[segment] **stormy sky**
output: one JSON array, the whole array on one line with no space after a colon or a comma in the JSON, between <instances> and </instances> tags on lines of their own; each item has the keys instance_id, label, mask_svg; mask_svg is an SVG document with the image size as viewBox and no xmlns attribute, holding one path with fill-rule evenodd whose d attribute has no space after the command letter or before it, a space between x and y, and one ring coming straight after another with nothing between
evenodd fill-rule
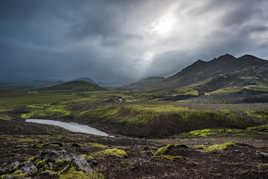
<instances>
[{"instance_id":1,"label":"stormy sky","mask_svg":"<svg viewBox=\"0 0 268 179\"><path fill-rule=\"evenodd\" d=\"M0 9L0 50L1 54L0 65L0 80L5 81L42 80L68 80L83 77L89 77L99 82L110 84L122 84L149 76L162 76L171 74L177 71L199 59L207 60L228 53L238 56L245 54L249 54L268 59L268 0L204 0L200 1L194 0L6 0L1 2Z\"/></svg>"}]
</instances>

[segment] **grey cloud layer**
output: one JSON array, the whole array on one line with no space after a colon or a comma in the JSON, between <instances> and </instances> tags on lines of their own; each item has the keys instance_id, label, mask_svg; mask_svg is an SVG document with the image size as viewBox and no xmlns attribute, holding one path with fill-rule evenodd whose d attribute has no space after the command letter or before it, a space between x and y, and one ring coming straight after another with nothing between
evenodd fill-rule
<instances>
[{"instance_id":1,"label":"grey cloud layer","mask_svg":"<svg viewBox=\"0 0 268 179\"><path fill-rule=\"evenodd\" d=\"M250 53L264 58L268 57L267 51L268 43L268 3L264 0L235 0L228 0L224 1L212 0L197 1L171 0L100 0L96 1L72 0L15 0L2 2L0 8L0 49L1 53L0 66L0 80L51 79L71 79L83 76L87 76L99 81L111 83L124 83L148 76L155 75L168 75L191 63L199 58L210 59L225 53L231 53L235 55L240 55L244 53ZM152 24L169 12L171 8L176 21L170 33L166 36L162 36L152 31Z\"/></svg>"}]
</instances>

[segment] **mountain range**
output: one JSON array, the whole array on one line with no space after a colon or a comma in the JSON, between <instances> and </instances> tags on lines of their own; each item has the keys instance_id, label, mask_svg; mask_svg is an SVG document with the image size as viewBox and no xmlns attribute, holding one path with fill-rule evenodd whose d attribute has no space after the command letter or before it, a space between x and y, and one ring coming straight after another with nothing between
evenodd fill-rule
<instances>
[{"instance_id":1,"label":"mountain range","mask_svg":"<svg viewBox=\"0 0 268 179\"><path fill-rule=\"evenodd\" d=\"M168 99L183 99L194 96L197 97L206 96L206 98L217 95L220 98L225 98L231 95L244 96L261 95L262 98L268 101L267 93L268 95L268 61L251 55L245 55L237 58L229 54L224 55L209 61L198 60L174 75L168 78L157 80L154 82L145 79L124 87L127 89L133 89L133 86L140 90L150 92Z\"/></svg>"}]
</instances>

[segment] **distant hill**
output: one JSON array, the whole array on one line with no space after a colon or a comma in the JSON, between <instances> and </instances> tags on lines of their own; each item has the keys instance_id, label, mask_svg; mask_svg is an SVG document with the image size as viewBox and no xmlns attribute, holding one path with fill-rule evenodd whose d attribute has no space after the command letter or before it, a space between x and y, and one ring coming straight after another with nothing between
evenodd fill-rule
<instances>
[{"instance_id":1,"label":"distant hill","mask_svg":"<svg viewBox=\"0 0 268 179\"><path fill-rule=\"evenodd\" d=\"M146 86L153 85L151 84L156 84L163 81L166 78L162 77L147 77L149 78L145 78L138 81L129 85L124 86L123 88L126 89L131 89L144 90Z\"/></svg>"},{"instance_id":2,"label":"distant hill","mask_svg":"<svg viewBox=\"0 0 268 179\"><path fill-rule=\"evenodd\" d=\"M207 96L234 94L238 96L267 95L267 102L268 100L268 61L249 55L245 55L241 57L237 58L229 54L227 54L209 61L198 60L174 75L159 82L148 84L143 84L143 89L150 91L163 96L174 96L178 95L177 99L184 99L185 97L181 98L180 95Z\"/></svg>"},{"instance_id":3,"label":"distant hill","mask_svg":"<svg viewBox=\"0 0 268 179\"><path fill-rule=\"evenodd\" d=\"M46 88L41 89L43 90L47 90L64 91L90 91L101 90L105 89L101 87L94 83L89 82L80 80L77 80L73 81L67 82L53 86Z\"/></svg>"},{"instance_id":4,"label":"distant hill","mask_svg":"<svg viewBox=\"0 0 268 179\"><path fill-rule=\"evenodd\" d=\"M95 81L87 77L83 77L79 78L72 81L83 81L95 84L97 84Z\"/></svg>"},{"instance_id":5,"label":"distant hill","mask_svg":"<svg viewBox=\"0 0 268 179\"><path fill-rule=\"evenodd\" d=\"M42 88L48 87L63 83L63 81L58 81L40 80L32 80L34 81L29 81L11 82L0 82L0 91L17 91L30 90Z\"/></svg>"}]
</instances>

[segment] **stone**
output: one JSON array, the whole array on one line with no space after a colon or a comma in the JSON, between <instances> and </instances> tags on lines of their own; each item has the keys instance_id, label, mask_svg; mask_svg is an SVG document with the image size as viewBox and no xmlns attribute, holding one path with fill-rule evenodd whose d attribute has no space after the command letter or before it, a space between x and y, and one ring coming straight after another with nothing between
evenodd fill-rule
<instances>
[{"instance_id":1,"label":"stone","mask_svg":"<svg viewBox=\"0 0 268 179\"><path fill-rule=\"evenodd\" d=\"M256 153L257 155L262 157L263 158L268 158L268 153L259 151L256 151Z\"/></svg>"},{"instance_id":2,"label":"stone","mask_svg":"<svg viewBox=\"0 0 268 179\"><path fill-rule=\"evenodd\" d=\"M43 151L38 154L38 158L40 158L42 160L46 160L50 162L53 162L57 160L57 159L70 160L71 160L71 158L69 154L67 154L65 150L55 151L57 150L45 150L47 151Z\"/></svg>"},{"instance_id":3,"label":"stone","mask_svg":"<svg viewBox=\"0 0 268 179\"><path fill-rule=\"evenodd\" d=\"M88 172L92 170L91 166L89 164L86 159L83 158L82 155L78 155L77 157L77 155L73 155L73 163L79 171L80 170L81 170L85 172Z\"/></svg>"},{"instance_id":4,"label":"stone","mask_svg":"<svg viewBox=\"0 0 268 179\"><path fill-rule=\"evenodd\" d=\"M38 170L36 166L31 162L27 164L23 167L22 166L22 170L26 173L24 174L31 175L32 175L38 172Z\"/></svg>"},{"instance_id":5,"label":"stone","mask_svg":"<svg viewBox=\"0 0 268 179\"><path fill-rule=\"evenodd\" d=\"M10 173L14 171L18 168L20 167L21 163L17 161L13 162L5 167L5 168L2 169L2 173Z\"/></svg>"}]
</instances>

